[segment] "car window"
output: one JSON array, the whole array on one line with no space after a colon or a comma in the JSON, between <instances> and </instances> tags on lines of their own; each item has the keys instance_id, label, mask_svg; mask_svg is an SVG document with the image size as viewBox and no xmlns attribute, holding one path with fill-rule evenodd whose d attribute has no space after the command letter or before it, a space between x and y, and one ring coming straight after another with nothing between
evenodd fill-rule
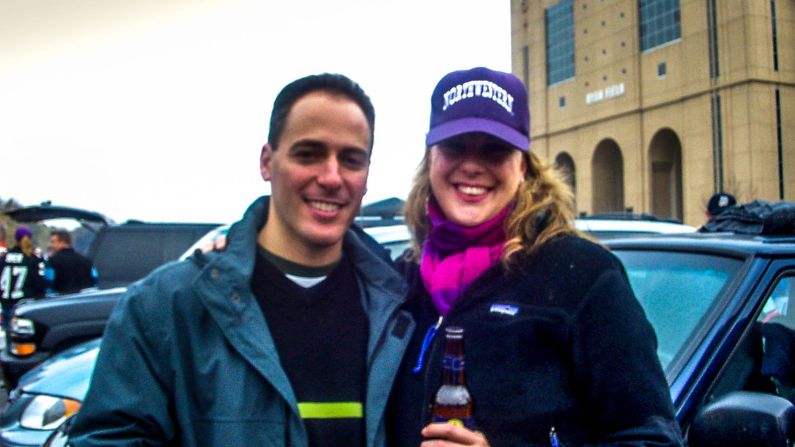
<instances>
[{"instance_id":1,"label":"car window","mask_svg":"<svg viewBox=\"0 0 795 447\"><path fill-rule=\"evenodd\" d=\"M187 231L163 230L159 231L117 227L102 234L106 238L112 237L112 243L99 244L94 256L94 263L99 275L99 284L103 288L127 284L145 276L158 266L168 261L175 259L198 237L192 232Z\"/></svg>"},{"instance_id":2,"label":"car window","mask_svg":"<svg viewBox=\"0 0 795 447\"><path fill-rule=\"evenodd\" d=\"M221 249L226 246L226 238L231 227L230 225L222 225L211 230L195 242L181 255L179 259L182 260L188 259L197 249L206 252L212 251L215 248Z\"/></svg>"},{"instance_id":3,"label":"car window","mask_svg":"<svg viewBox=\"0 0 795 447\"><path fill-rule=\"evenodd\" d=\"M699 328L702 321L723 289L742 265L742 261L732 258L691 253L637 250L614 250L624 265L634 292L656 332L658 340L658 355L664 369L668 366L685 345L687 341Z\"/></svg>"},{"instance_id":4,"label":"car window","mask_svg":"<svg viewBox=\"0 0 795 447\"><path fill-rule=\"evenodd\" d=\"M795 275L781 277L768 297L758 318L758 321L763 323L772 322L777 322L791 329L795 330L795 307L791 314L788 305L791 298L795 298Z\"/></svg>"},{"instance_id":5,"label":"car window","mask_svg":"<svg viewBox=\"0 0 795 447\"><path fill-rule=\"evenodd\" d=\"M789 304L790 300L795 297L795 274L790 273L779 278L766 298L765 303L757 319L757 325L761 334L762 348L761 362L759 369L760 375L772 385L776 394L795 402L795 364L793 364L793 350L795 346L795 307L790 309Z\"/></svg>"}]
</instances>

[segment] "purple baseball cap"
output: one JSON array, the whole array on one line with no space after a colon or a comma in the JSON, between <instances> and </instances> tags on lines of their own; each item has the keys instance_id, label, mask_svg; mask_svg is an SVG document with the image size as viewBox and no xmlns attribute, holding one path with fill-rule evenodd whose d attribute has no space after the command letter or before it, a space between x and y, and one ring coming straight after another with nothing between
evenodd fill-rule
<instances>
[{"instance_id":1,"label":"purple baseball cap","mask_svg":"<svg viewBox=\"0 0 795 447\"><path fill-rule=\"evenodd\" d=\"M430 129L426 136L426 146L431 146L454 136L472 132L483 132L498 138L525 152L529 152L529 131L530 117L527 92L521 81L512 74L493 70L483 67L478 67L467 70L455 71L444 76L435 87L431 99L431 108Z\"/></svg>"},{"instance_id":2,"label":"purple baseball cap","mask_svg":"<svg viewBox=\"0 0 795 447\"><path fill-rule=\"evenodd\" d=\"M16 241L20 241L26 236L31 238L32 240L32 233L30 229L26 226L21 226L16 229L15 234L15 239Z\"/></svg>"}]
</instances>

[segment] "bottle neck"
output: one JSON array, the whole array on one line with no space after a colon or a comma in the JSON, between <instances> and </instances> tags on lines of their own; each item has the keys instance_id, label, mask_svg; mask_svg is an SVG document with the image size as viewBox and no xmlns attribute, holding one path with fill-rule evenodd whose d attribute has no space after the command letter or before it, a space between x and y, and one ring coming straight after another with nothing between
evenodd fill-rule
<instances>
[{"instance_id":1,"label":"bottle neck","mask_svg":"<svg viewBox=\"0 0 795 447\"><path fill-rule=\"evenodd\" d=\"M462 339L453 339L447 338L443 363L443 384L448 385L465 385L465 364Z\"/></svg>"}]
</instances>

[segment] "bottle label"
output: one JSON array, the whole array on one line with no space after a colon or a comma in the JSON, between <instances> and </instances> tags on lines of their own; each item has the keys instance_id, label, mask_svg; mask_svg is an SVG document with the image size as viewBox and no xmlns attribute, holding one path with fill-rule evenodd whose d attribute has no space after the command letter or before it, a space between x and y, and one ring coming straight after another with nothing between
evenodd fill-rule
<instances>
[{"instance_id":1,"label":"bottle label","mask_svg":"<svg viewBox=\"0 0 795 447\"><path fill-rule=\"evenodd\" d=\"M476 430L476 428L473 417L457 418L447 418L436 416L432 418L432 422L437 423L447 423L455 425L466 428L470 430Z\"/></svg>"},{"instance_id":2,"label":"bottle label","mask_svg":"<svg viewBox=\"0 0 795 447\"><path fill-rule=\"evenodd\" d=\"M464 362L464 358L459 356L451 355L445 355L443 361L443 367L448 370L455 371L463 371L465 367Z\"/></svg>"}]
</instances>

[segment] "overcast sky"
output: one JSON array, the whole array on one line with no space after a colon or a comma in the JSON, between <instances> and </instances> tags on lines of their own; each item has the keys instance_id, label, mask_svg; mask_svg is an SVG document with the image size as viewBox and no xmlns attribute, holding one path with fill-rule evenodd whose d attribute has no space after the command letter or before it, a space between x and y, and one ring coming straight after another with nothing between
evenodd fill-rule
<instances>
[{"instance_id":1,"label":"overcast sky","mask_svg":"<svg viewBox=\"0 0 795 447\"><path fill-rule=\"evenodd\" d=\"M510 0L409 0L400 2L340 0L283 1L245 0L0 0L0 198L30 205L45 201L98 211L116 220L231 222L238 219L250 201L270 190L259 174L258 157L266 137L271 104L278 90L293 79L318 72L342 72L362 84L376 106L376 135L366 203L393 196L405 198L413 172L422 155L429 114L429 96L438 79L449 71L481 65L510 72Z\"/></svg>"}]
</instances>

